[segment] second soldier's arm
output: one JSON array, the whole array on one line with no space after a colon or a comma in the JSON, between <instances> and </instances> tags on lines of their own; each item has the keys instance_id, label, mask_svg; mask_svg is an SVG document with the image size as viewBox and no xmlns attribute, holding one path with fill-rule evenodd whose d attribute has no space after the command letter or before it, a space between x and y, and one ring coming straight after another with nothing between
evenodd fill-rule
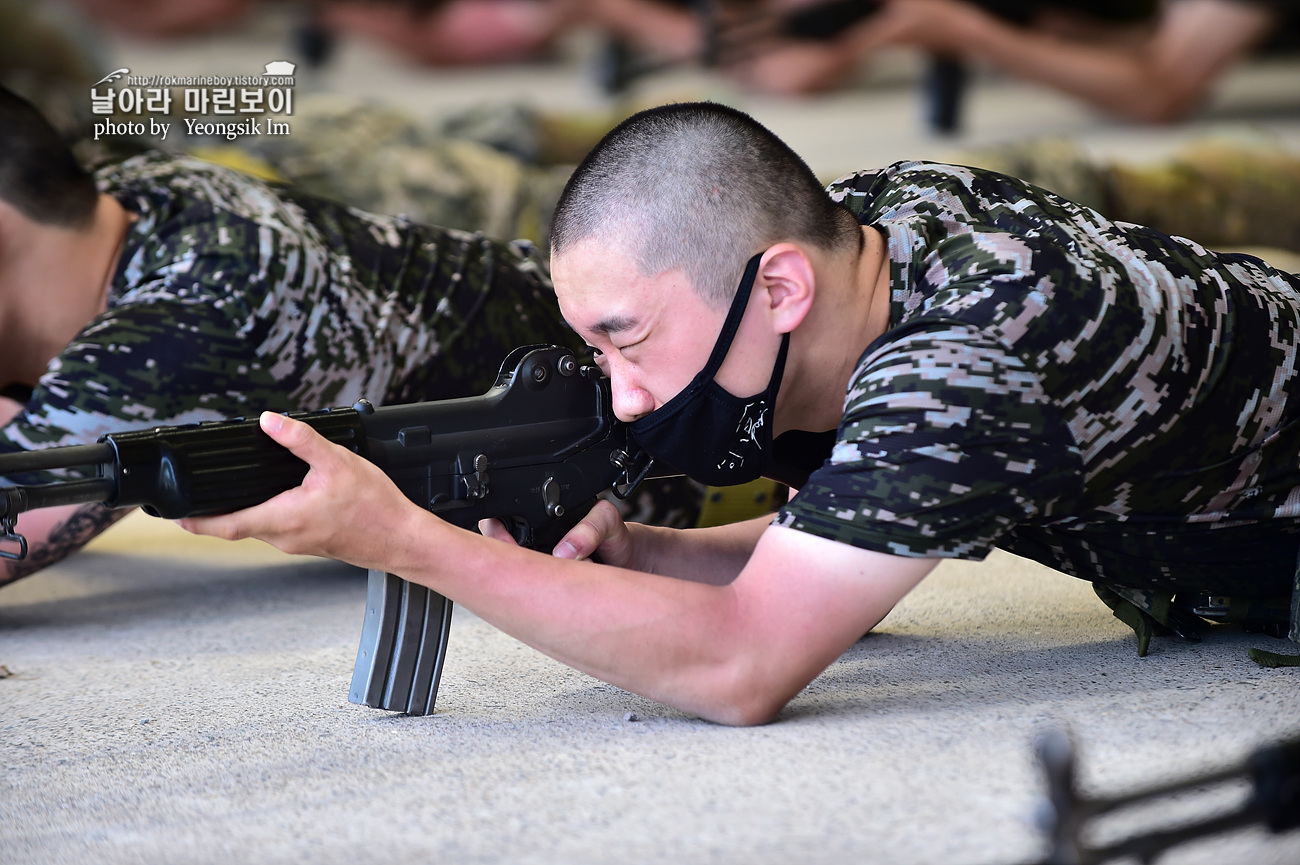
<instances>
[{"instance_id":1,"label":"second soldier's arm","mask_svg":"<svg viewBox=\"0 0 1300 865\"><path fill-rule=\"evenodd\" d=\"M131 512L132 508L112 509L96 503L45 508L23 514L19 518L16 529L27 541L29 546L28 555L22 560L3 559L3 570L0 574L0 585L28 576L60 561L83 547L99 534Z\"/></svg>"}]
</instances>

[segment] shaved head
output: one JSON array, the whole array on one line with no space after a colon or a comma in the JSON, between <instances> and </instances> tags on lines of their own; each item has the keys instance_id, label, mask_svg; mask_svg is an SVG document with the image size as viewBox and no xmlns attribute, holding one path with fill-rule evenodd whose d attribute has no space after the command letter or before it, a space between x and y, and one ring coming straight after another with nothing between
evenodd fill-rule
<instances>
[{"instance_id":1,"label":"shaved head","mask_svg":"<svg viewBox=\"0 0 1300 865\"><path fill-rule=\"evenodd\" d=\"M810 244L822 249L857 248L861 243L860 229L851 212L832 201L808 166L782 141L746 114L715 103L668 104L633 115L610 132L579 165L569 180L554 213L551 235L552 257L557 257L589 238L628 256L646 277L680 268L703 298L717 306L726 306L734 294L746 261L757 252L782 241Z\"/></svg>"}]
</instances>

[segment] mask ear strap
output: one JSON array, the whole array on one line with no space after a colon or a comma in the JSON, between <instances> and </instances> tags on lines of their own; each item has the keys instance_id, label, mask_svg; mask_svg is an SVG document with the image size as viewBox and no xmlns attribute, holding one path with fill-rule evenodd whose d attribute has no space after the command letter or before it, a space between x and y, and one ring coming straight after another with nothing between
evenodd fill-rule
<instances>
[{"instance_id":1,"label":"mask ear strap","mask_svg":"<svg viewBox=\"0 0 1300 865\"><path fill-rule=\"evenodd\" d=\"M774 367L773 374L768 387L768 394L774 410L776 395L782 379L791 334L787 331L782 337L782 341Z\"/></svg>"},{"instance_id":2,"label":"mask ear strap","mask_svg":"<svg viewBox=\"0 0 1300 865\"><path fill-rule=\"evenodd\" d=\"M743 277L722 328L719 337L704 369L698 378L705 380L711 379L720 367L727 354L745 312L763 252L752 256L746 266Z\"/></svg>"}]
</instances>

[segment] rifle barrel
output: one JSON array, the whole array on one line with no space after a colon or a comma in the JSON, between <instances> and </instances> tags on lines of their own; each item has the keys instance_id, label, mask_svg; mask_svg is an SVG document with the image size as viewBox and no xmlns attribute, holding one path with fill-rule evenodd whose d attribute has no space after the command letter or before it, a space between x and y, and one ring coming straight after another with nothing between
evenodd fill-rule
<instances>
[{"instance_id":1,"label":"rifle barrel","mask_svg":"<svg viewBox=\"0 0 1300 865\"><path fill-rule=\"evenodd\" d=\"M20 486L0 487L0 518L10 518L25 511L48 507L109 501L115 497L116 482L108 478L93 478L84 480L69 481L37 486Z\"/></svg>"},{"instance_id":2,"label":"rifle barrel","mask_svg":"<svg viewBox=\"0 0 1300 865\"><path fill-rule=\"evenodd\" d=\"M111 443L104 443L52 448L41 450L21 451L0 455L0 476L33 471L91 465L110 462L115 459L115 451Z\"/></svg>"}]
</instances>

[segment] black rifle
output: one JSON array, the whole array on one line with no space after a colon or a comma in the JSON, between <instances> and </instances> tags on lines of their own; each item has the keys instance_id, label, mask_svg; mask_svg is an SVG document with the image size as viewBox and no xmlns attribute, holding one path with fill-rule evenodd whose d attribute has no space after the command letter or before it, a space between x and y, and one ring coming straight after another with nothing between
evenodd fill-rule
<instances>
[{"instance_id":1,"label":"black rifle","mask_svg":"<svg viewBox=\"0 0 1300 865\"><path fill-rule=\"evenodd\" d=\"M289 414L380 467L409 499L459 527L474 528L482 518L501 518L522 546L549 551L607 490L624 497L649 473L651 462L613 415L608 381L595 366L580 366L570 350L551 345L517 348L505 359L495 385L481 396L376 408L364 399L351 407ZM20 512L50 506L95 502L114 508L140 506L148 513L170 519L225 513L255 505L300 484L309 467L261 431L257 420L241 418L107 434L98 443L0 455L0 476L55 469L94 469L94 477L36 485L0 487L0 542L17 544L17 550L0 550L0 557L23 559L28 543L15 529ZM433 712L445 654L453 604L440 594L387 573L371 569L362 634L349 695L350 702L416 715Z\"/></svg>"},{"instance_id":2,"label":"black rifle","mask_svg":"<svg viewBox=\"0 0 1300 865\"><path fill-rule=\"evenodd\" d=\"M1092 865L1119 860L1137 860L1149 864L1170 848L1207 836L1261 824L1276 834L1300 828L1300 738L1284 741L1258 749L1239 764L1138 791L1110 796L1085 797L1076 786L1074 748L1066 731L1053 728L1041 736L1035 749L1049 787L1042 818L1050 852L1040 865ZM1253 789L1245 801L1234 809L1169 828L1134 833L1121 840L1099 844L1089 842L1086 837L1094 833L1098 819L1125 809L1183 795L1219 789L1222 784L1234 784L1247 781Z\"/></svg>"}]
</instances>

